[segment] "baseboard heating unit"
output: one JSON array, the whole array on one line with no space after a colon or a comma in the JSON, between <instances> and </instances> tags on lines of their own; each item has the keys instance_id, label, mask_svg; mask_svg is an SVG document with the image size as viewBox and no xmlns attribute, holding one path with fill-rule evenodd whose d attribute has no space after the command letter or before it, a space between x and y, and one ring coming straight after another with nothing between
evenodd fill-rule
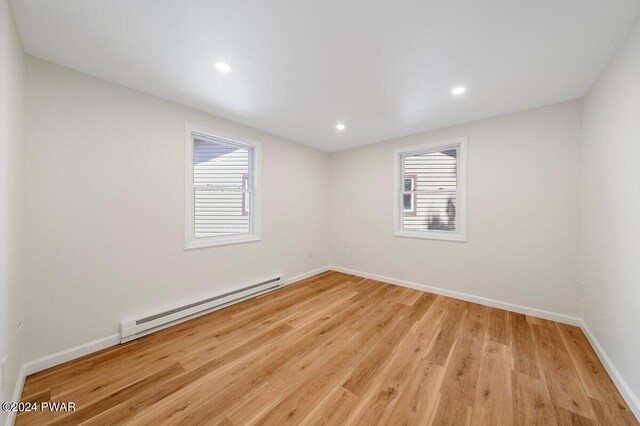
<instances>
[{"instance_id":1,"label":"baseboard heating unit","mask_svg":"<svg viewBox=\"0 0 640 426\"><path fill-rule=\"evenodd\" d=\"M277 289L284 285L284 281L281 276L256 284L179 307L160 313L136 320L123 322L120 323L121 337L121 343L124 343L196 317Z\"/></svg>"}]
</instances>

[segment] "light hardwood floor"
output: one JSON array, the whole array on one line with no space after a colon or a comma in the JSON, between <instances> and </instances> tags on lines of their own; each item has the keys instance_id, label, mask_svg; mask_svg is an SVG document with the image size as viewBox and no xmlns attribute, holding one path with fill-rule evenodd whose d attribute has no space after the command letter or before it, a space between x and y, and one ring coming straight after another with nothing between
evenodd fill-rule
<instances>
[{"instance_id":1,"label":"light hardwood floor","mask_svg":"<svg viewBox=\"0 0 640 426\"><path fill-rule=\"evenodd\" d=\"M116 346L27 377L22 401L75 401L78 408L75 413L19 413L17 425L210 424L386 424L517 425L638 424L634 418L579 328L331 271L277 291L198 318L121 346Z\"/></svg>"}]
</instances>

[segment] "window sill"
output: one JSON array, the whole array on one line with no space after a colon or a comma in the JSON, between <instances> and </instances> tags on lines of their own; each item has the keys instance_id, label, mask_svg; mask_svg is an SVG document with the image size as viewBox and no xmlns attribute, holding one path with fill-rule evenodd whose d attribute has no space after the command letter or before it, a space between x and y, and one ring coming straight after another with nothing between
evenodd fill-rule
<instances>
[{"instance_id":1,"label":"window sill","mask_svg":"<svg viewBox=\"0 0 640 426\"><path fill-rule=\"evenodd\" d=\"M427 231L395 231L394 236L400 237L413 238L428 239L441 240L461 242L466 242L466 235L458 233L429 232Z\"/></svg>"},{"instance_id":2,"label":"window sill","mask_svg":"<svg viewBox=\"0 0 640 426\"><path fill-rule=\"evenodd\" d=\"M229 236L208 238L198 239L193 239L186 242L185 246L185 250L227 245L260 241L261 240L260 236L253 234L246 234L248 235L234 236Z\"/></svg>"}]
</instances>

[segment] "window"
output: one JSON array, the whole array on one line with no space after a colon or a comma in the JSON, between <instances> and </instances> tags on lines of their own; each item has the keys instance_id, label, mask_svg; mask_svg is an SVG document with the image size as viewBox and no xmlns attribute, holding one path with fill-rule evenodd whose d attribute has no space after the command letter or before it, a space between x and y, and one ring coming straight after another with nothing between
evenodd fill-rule
<instances>
[{"instance_id":1,"label":"window","mask_svg":"<svg viewBox=\"0 0 640 426\"><path fill-rule=\"evenodd\" d=\"M398 150L393 154L396 167L395 195L395 227L394 234L398 236L466 241L466 139L458 139Z\"/></svg>"},{"instance_id":2,"label":"window","mask_svg":"<svg viewBox=\"0 0 640 426\"><path fill-rule=\"evenodd\" d=\"M405 215L415 215L416 211L415 209L416 205L416 192L415 194L417 179L417 175L410 175L404 177L404 183L403 204L403 211Z\"/></svg>"},{"instance_id":3,"label":"window","mask_svg":"<svg viewBox=\"0 0 640 426\"><path fill-rule=\"evenodd\" d=\"M259 144L224 135L187 124L186 139L186 220L185 249L259 240L259 180L258 169L260 150Z\"/></svg>"}]
</instances>

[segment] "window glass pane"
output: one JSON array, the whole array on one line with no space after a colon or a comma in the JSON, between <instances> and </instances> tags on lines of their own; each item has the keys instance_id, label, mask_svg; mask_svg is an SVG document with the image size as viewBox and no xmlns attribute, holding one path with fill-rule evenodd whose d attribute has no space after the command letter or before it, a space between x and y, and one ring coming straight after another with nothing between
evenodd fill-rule
<instances>
[{"instance_id":1,"label":"window glass pane","mask_svg":"<svg viewBox=\"0 0 640 426\"><path fill-rule=\"evenodd\" d=\"M411 194L404 194L403 197L403 208L405 211L409 211L413 210L412 202L413 198L413 195Z\"/></svg>"},{"instance_id":2,"label":"window glass pane","mask_svg":"<svg viewBox=\"0 0 640 426\"><path fill-rule=\"evenodd\" d=\"M411 230L456 231L456 196L455 192L449 192L435 195L416 194L416 209L415 214L410 216L404 215L403 220L404 229Z\"/></svg>"},{"instance_id":3,"label":"window glass pane","mask_svg":"<svg viewBox=\"0 0 640 426\"><path fill-rule=\"evenodd\" d=\"M403 214L403 228L407 230L442 231L456 232L457 167L457 148L423 154L409 155L402 157L403 161L405 187L409 176L414 176L416 194L414 211L411 215ZM403 206L407 201L403 197Z\"/></svg>"},{"instance_id":4,"label":"window glass pane","mask_svg":"<svg viewBox=\"0 0 640 426\"><path fill-rule=\"evenodd\" d=\"M407 191L411 191L413 188L413 179L411 178L405 178L404 181L404 190Z\"/></svg>"},{"instance_id":5,"label":"window glass pane","mask_svg":"<svg viewBox=\"0 0 640 426\"><path fill-rule=\"evenodd\" d=\"M193 162L194 194L194 230L196 238L228 235L245 234L250 232L249 202L250 197L249 186L249 149L221 143L194 139Z\"/></svg>"}]
</instances>

